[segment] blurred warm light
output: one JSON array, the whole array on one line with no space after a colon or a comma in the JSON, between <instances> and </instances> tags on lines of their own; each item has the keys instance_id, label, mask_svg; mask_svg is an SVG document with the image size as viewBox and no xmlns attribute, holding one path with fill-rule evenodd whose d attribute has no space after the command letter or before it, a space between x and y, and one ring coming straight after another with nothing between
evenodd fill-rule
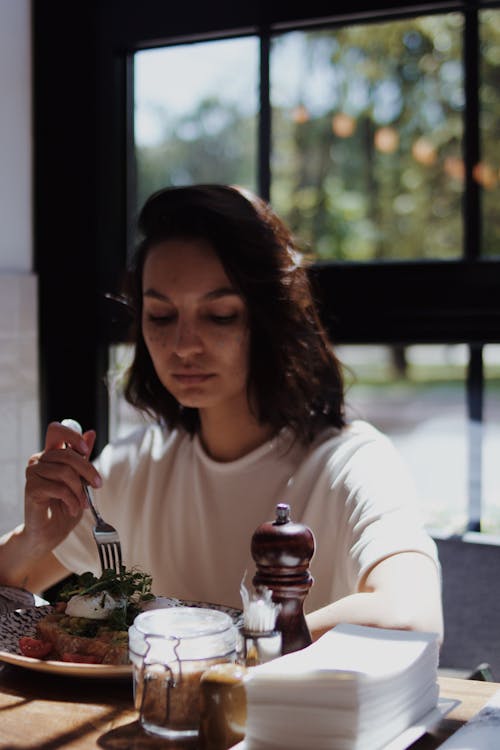
<instances>
[{"instance_id":1,"label":"blurred warm light","mask_svg":"<svg viewBox=\"0 0 500 750\"><path fill-rule=\"evenodd\" d=\"M332 117L332 132L339 137L346 138L352 136L356 128L356 122L353 117L345 113L338 113Z\"/></svg>"},{"instance_id":2,"label":"blurred warm light","mask_svg":"<svg viewBox=\"0 0 500 750\"><path fill-rule=\"evenodd\" d=\"M298 124L302 124L310 120L310 115L308 109L303 105L299 105L293 109L292 114L292 118L294 122Z\"/></svg>"},{"instance_id":3,"label":"blurred warm light","mask_svg":"<svg viewBox=\"0 0 500 750\"><path fill-rule=\"evenodd\" d=\"M399 147L399 134L394 128L386 126L387 127L382 127L376 130L374 137L375 146L381 153L393 153Z\"/></svg>"},{"instance_id":4,"label":"blurred warm light","mask_svg":"<svg viewBox=\"0 0 500 750\"><path fill-rule=\"evenodd\" d=\"M499 182L495 171L492 166L484 162L480 162L473 167L473 178L484 188L490 190L495 188Z\"/></svg>"},{"instance_id":5,"label":"blurred warm light","mask_svg":"<svg viewBox=\"0 0 500 750\"><path fill-rule=\"evenodd\" d=\"M452 178L459 181L463 182L465 177L465 168L463 160L457 157L448 156L444 161L444 171Z\"/></svg>"},{"instance_id":6,"label":"blurred warm light","mask_svg":"<svg viewBox=\"0 0 500 750\"><path fill-rule=\"evenodd\" d=\"M435 148L431 141L424 137L419 137L414 143L412 147L412 154L415 160L426 166L430 166L436 163L437 157L437 153Z\"/></svg>"}]
</instances>

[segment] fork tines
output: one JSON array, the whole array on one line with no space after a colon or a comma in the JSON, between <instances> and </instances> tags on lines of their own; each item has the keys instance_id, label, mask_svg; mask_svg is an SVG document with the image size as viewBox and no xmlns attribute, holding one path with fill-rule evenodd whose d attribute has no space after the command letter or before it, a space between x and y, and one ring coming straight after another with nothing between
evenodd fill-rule
<instances>
[{"instance_id":1,"label":"fork tines","mask_svg":"<svg viewBox=\"0 0 500 750\"><path fill-rule=\"evenodd\" d=\"M121 546L119 542L99 542L96 537L98 551L102 570L111 569L120 572L122 565L122 561Z\"/></svg>"},{"instance_id":2,"label":"fork tines","mask_svg":"<svg viewBox=\"0 0 500 750\"><path fill-rule=\"evenodd\" d=\"M88 485L84 484L84 488L90 509L96 522L96 526L93 529L93 534L98 550L102 571L103 572L108 568L120 574L122 566L122 558L121 545L118 533L115 527L103 520L93 501L92 494Z\"/></svg>"}]
</instances>

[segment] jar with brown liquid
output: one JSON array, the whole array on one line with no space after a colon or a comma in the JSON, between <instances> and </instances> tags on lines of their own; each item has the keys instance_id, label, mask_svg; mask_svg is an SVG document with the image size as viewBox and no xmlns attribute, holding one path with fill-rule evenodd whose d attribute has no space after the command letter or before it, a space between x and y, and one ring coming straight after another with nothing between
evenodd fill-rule
<instances>
[{"instance_id":1,"label":"jar with brown liquid","mask_svg":"<svg viewBox=\"0 0 500 750\"><path fill-rule=\"evenodd\" d=\"M215 664L235 662L240 640L239 631L228 614L213 609L196 607L173 607L166 609L151 610L138 615L129 631L129 651L133 669L135 706L139 713L140 724L147 732L172 740L182 740L198 737L200 718L200 683L202 675L209 667Z\"/></svg>"},{"instance_id":2,"label":"jar with brown liquid","mask_svg":"<svg viewBox=\"0 0 500 750\"><path fill-rule=\"evenodd\" d=\"M227 750L244 738L246 722L246 695L244 685L244 680L247 670L245 666L233 663L227 663L214 665L204 672L201 678L200 689L200 719L199 746L200 750Z\"/></svg>"}]
</instances>

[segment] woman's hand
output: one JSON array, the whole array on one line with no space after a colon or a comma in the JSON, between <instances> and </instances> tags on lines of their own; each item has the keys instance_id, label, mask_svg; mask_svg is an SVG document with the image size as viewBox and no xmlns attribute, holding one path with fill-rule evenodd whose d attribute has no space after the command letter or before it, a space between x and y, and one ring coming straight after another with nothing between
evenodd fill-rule
<instances>
[{"instance_id":1,"label":"woman's hand","mask_svg":"<svg viewBox=\"0 0 500 750\"><path fill-rule=\"evenodd\" d=\"M81 435L57 422L52 422L47 430L44 450L32 456L29 460L26 472L25 499L25 518L24 533L31 541L35 554L43 554L55 548L77 524L87 504L82 482L98 488L102 484L100 476L88 459L93 448L96 436L94 430L88 431Z\"/></svg>"},{"instance_id":2,"label":"woman's hand","mask_svg":"<svg viewBox=\"0 0 500 750\"><path fill-rule=\"evenodd\" d=\"M98 487L102 484L100 476L88 459L94 446L95 432L90 430L82 435L57 422L52 422L47 430L44 450L30 457L26 473L25 500L25 523L0 538L0 583L9 586L19 586L34 591L41 591L64 578L69 572L51 552L77 524L87 503L82 482Z\"/></svg>"}]
</instances>

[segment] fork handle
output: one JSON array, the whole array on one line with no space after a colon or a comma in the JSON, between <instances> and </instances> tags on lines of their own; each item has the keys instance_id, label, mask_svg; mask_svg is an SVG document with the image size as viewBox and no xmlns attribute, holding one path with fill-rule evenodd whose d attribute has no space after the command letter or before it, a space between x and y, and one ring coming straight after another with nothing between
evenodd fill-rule
<instances>
[{"instance_id":1,"label":"fork handle","mask_svg":"<svg viewBox=\"0 0 500 750\"><path fill-rule=\"evenodd\" d=\"M93 515L96 522L104 522L94 504L90 489L86 482L82 480L81 484L85 493L88 505ZM78 434L83 435L83 431L81 426L76 420L72 419L63 419L61 422L62 425L71 429L78 433ZM69 444L65 444L67 448Z\"/></svg>"},{"instance_id":2,"label":"fork handle","mask_svg":"<svg viewBox=\"0 0 500 750\"><path fill-rule=\"evenodd\" d=\"M90 489L86 482L82 481L82 486L84 490L87 499L88 505L92 513L96 523L103 523L103 520L94 504L91 493Z\"/></svg>"}]
</instances>

